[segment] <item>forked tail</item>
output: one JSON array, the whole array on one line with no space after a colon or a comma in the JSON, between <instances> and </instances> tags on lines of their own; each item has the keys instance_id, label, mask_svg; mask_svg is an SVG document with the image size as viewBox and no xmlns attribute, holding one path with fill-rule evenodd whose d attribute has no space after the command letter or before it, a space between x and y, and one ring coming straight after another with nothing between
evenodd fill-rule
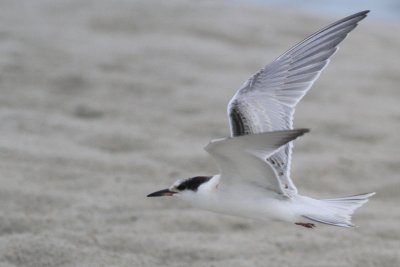
<instances>
[{"instance_id":1,"label":"forked tail","mask_svg":"<svg viewBox=\"0 0 400 267\"><path fill-rule=\"evenodd\" d=\"M350 227L354 226L351 222L351 216L356 209L360 207L367 202L369 197L373 196L375 192L352 196L332 199L324 199L320 200L308 199L313 201L309 202L313 208L307 213L302 215L304 218L321 223L331 225L343 227Z\"/></svg>"}]
</instances>

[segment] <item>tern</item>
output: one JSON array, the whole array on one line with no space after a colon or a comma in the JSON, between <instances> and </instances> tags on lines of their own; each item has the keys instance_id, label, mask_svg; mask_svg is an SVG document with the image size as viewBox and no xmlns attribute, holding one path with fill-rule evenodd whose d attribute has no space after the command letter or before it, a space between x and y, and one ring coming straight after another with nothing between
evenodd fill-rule
<instances>
[{"instance_id":1,"label":"tern","mask_svg":"<svg viewBox=\"0 0 400 267\"><path fill-rule=\"evenodd\" d=\"M343 227L352 227L351 217L355 210L367 202L375 192L330 199L316 199L298 194L296 187L290 177L290 166L293 140L309 131L308 129L293 129L293 117L296 105L311 87L338 48L338 44L367 16L368 10L346 17L314 33L288 50L248 79L231 99L227 107L231 136L223 139L213 140L204 148L214 159L221 174L210 176L199 176L178 180L169 188L152 193L147 197L173 196L186 201L196 207L220 213L263 220L275 220L288 222L309 228L315 227L317 223Z\"/></svg>"}]
</instances>

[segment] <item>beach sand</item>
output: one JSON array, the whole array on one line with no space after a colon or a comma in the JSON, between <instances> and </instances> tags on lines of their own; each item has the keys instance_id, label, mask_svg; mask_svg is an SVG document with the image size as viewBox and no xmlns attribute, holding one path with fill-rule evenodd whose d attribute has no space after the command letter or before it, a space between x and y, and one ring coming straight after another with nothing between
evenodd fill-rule
<instances>
[{"instance_id":1,"label":"beach sand","mask_svg":"<svg viewBox=\"0 0 400 267\"><path fill-rule=\"evenodd\" d=\"M297 107L294 126L311 128L311 132L295 142L292 177L301 193L319 198L329 198L373 191L378 193L355 214L353 221L358 227L347 229L319 225L312 230L286 223L257 221L221 215L195 209L172 198L145 198L148 193L168 187L177 179L201 175L211 175L217 172L215 164L203 149L209 140L229 135L226 106L230 98L247 78L304 37L342 17L299 13L294 11L240 3L201 1L88 1L25 1L3 0L0 4L0 267L69 266L303 266L311 267L372 266L389 267L400 266L400 155L400 97L399 26L373 20L373 13L346 39L326 70Z\"/></svg>"}]
</instances>

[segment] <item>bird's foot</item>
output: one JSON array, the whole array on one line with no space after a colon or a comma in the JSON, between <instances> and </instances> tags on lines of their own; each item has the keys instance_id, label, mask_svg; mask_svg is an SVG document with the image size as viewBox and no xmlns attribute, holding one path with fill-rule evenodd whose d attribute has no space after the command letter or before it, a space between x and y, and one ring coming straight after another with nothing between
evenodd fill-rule
<instances>
[{"instance_id":1,"label":"bird's foot","mask_svg":"<svg viewBox=\"0 0 400 267\"><path fill-rule=\"evenodd\" d=\"M308 228L314 228L315 226L315 224L311 223L304 223L298 222L294 224L298 225Z\"/></svg>"}]
</instances>

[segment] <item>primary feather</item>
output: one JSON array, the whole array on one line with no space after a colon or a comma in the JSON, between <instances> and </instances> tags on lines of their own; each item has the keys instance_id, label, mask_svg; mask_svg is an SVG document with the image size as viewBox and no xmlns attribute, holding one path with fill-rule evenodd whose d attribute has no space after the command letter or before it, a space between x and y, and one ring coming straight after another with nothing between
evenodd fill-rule
<instances>
[{"instance_id":1,"label":"primary feather","mask_svg":"<svg viewBox=\"0 0 400 267\"><path fill-rule=\"evenodd\" d=\"M338 48L338 44L357 26L358 22L364 18L369 11L362 11L338 21L313 34L294 46L268 65L263 68L246 81L229 102L228 107L228 114L232 136L237 136L271 131L293 129L293 116L296 105L310 88L328 63L330 58ZM267 159L275 171L284 194L290 197L296 194L297 190L290 178L290 167L292 144L288 143Z\"/></svg>"}]
</instances>

